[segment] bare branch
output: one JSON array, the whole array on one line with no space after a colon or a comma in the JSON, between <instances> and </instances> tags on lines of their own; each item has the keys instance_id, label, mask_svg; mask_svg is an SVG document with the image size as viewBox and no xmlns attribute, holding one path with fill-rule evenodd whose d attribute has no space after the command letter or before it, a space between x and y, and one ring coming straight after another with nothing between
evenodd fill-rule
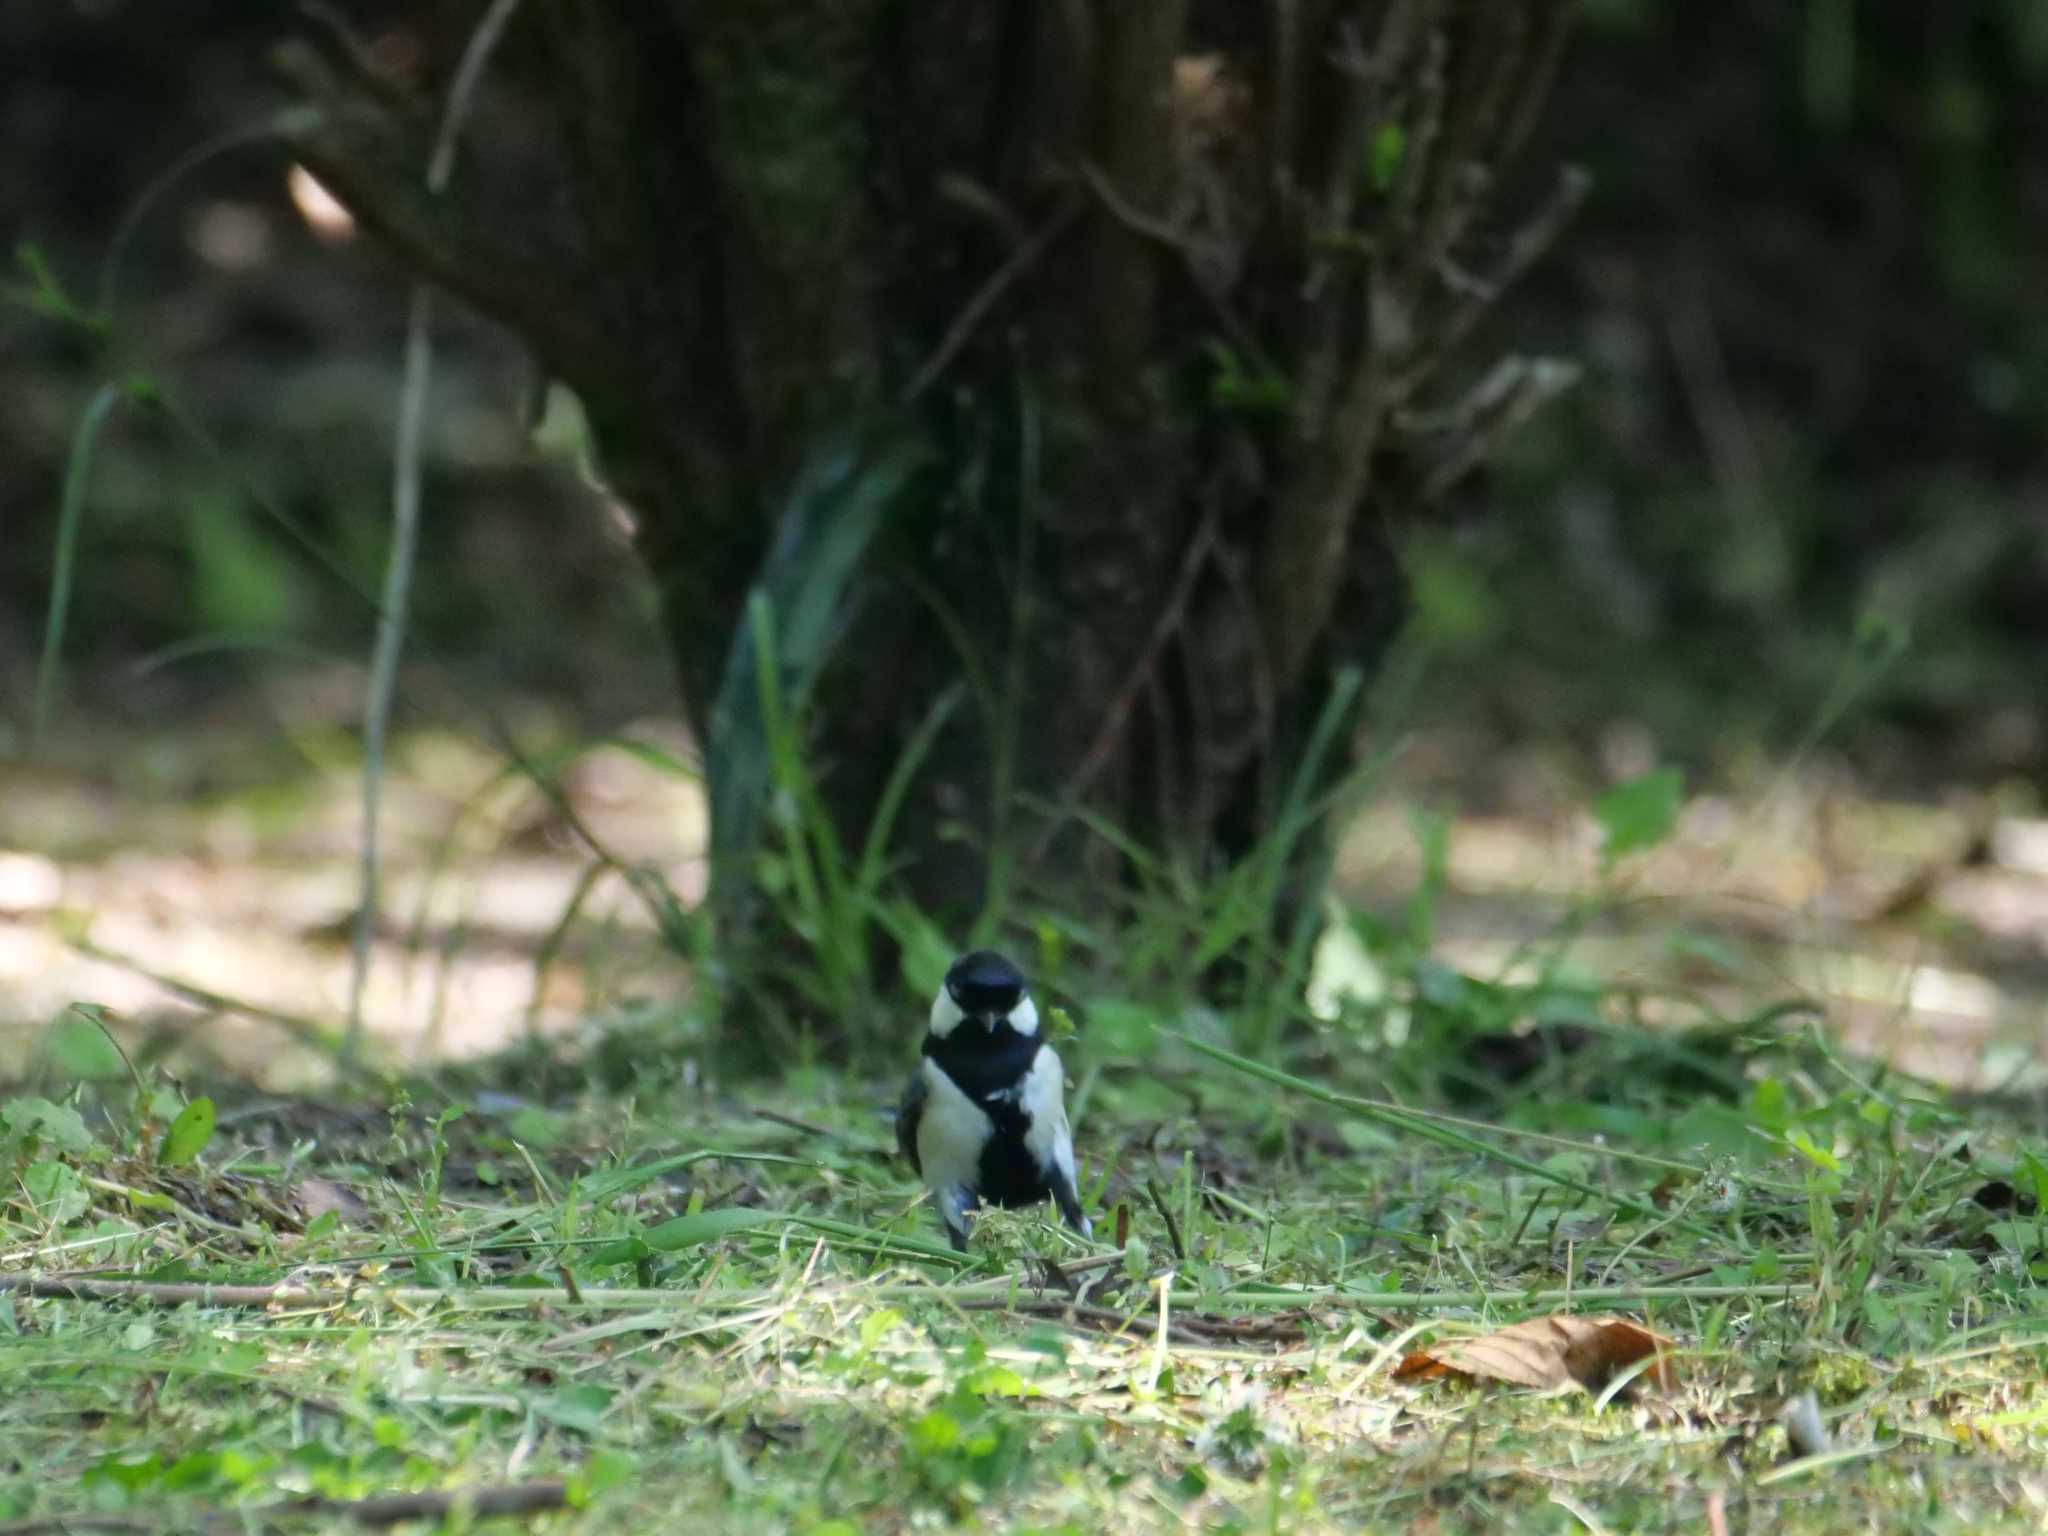
<instances>
[{"instance_id":1,"label":"bare branch","mask_svg":"<svg viewBox=\"0 0 2048 1536\"><path fill-rule=\"evenodd\" d=\"M913 377L903 394L906 403L917 400L941 375L1011 286L1033 267L1049 245L1072 223L1082 207L1078 199L1069 197L1035 233L1025 240L968 301L937 347Z\"/></svg>"},{"instance_id":2,"label":"bare branch","mask_svg":"<svg viewBox=\"0 0 2048 1536\"><path fill-rule=\"evenodd\" d=\"M1182 227L1148 215L1128 204L1096 166L1085 161L1081 168L1083 177L1111 215L1132 231L1170 249L1185 260L1191 280L1240 354L1260 369L1271 372L1272 363L1261 341L1230 305L1227 298L1207 276L1205 242Z\"/></svg>"},{"instance_id":3,"label":"bare branch","mask_svg":"<svg viewBox=\"0 0 2048 1536\"><path fill-rule=\"evenodd\" d=\"M1111 758L1130 712L1148 679L1153 676L1161 653L1183 622L1187 606L1218 533L1217 519L1212 515L1203 520L1184 556L1178 578L1145 646L1111 700L1094 738L1056 803L1064 807L1079 802Z\"/></svg>"},{"instance_id":4,"label":"bare branch","mask_svg":"<svg viewBox=\"0 0 2048 1536\"><path fill-rule=\"evenodd\" d=\"M1554 3L1546 8L1531 64L1519 95L1493 156L1496 165L1503 168L1515 162L1548 102L1571 30L1576 6Z\"/></svg>"},{"instance_id":5,"label":"bare branch","mask_svg":"<svg viewBox=\"0 0 2048 1536\"><path fill-rule=\"evenodd\" d=\"M1426 504L1440 501L1465 476L1495 456L1503 442L1553 399L1570 389L1580 376L1576 365L1554 359L1528 359L1517 357L1502 360L1480 382L1453 413L1457 420L1451 447L1428 473L1419 497Z\"/></svg>"},{"instance_id":6,"label":"bare branch","mask_svg":"<svg viewBox=\"0 0 2048 1536\"><path fill-rule=\"evenodd\" d=\"M422 276L531 341L552 371L570 380L586 377L612 353L586 319L588 307L569 280L576 267L574 253L555 246L530 221L491 203L466 184L435 198L421 175L433 146L416 127L343 90L313 51L301 42L278 50L277 68L321 109L296 127L291 143L301 160L367 229L392 246L400 259Z\"/></svg>"},{"instance_id":7,"label":"bare branch","mask_svg":"<svg viewBox=\"0 0 2048 1536\"><path fill-rule=\"evenodd\" d=\"M1591 190L1591 176L1580 167L1569 166L1562 171L1548 199L1510 240L1507 253L1489 276L1461 281L1459 303L1435 328L1427 349L1409 361L1397 380L1397 396L1405 401L1464 339L1492 305L1553 246Z\"/></svg>"},{"instance_id":8,"label":"bare branch","mask_svg":"<svg viewBox=\"0 0 2048 1536\"><path fill-rule=\"evenodd\" d=\"M351 20L338 8L324 0L301 0L296 11L314 25L317 35L325 41L329 53L345 66L355 87L395 114L426 120L429 105L403 81L379 66L373 48L357 31Z\"/></svg>"}]
</instances>

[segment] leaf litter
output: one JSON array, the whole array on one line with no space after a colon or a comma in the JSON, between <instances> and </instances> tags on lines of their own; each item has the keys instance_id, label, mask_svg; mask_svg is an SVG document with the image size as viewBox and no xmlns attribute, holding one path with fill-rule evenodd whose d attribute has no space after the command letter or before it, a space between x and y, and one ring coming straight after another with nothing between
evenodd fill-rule
<instances>
[{"instance_id":1,"label":"leaf litter","mask_svg":"<svg viewBox=\"0 0 2048 1536\"><path fill-rule=\"evenodd\" d=\"M1643 1374L1664 1391L1677 1385L1678 1374L1670 1358L1678 1343L1626 1317L1555 1314L1522 1322L1475 1337L1452 1338L1404 1355L1392 1374L1402 1381L1433 1381L1451 1377L1562 1392L1575 1388L1599 1392L1620 1372L1647 1358L1654 1362Z\"/></svg>"}]
</instances>

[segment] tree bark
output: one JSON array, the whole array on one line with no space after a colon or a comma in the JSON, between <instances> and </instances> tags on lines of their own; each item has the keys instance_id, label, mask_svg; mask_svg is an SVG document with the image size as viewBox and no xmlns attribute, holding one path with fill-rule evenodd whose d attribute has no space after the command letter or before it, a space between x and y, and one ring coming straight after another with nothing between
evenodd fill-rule
<instances>
[{"instance_id":1,"label":"tree bark","mask_svg":"<svg viewBox=\"0 0 2048 1536\"><path fill-rule=\"evenodd\" d=\"M1397 627L1400 601L1386 466L1468 463L1472 434L1419 426L1418 402L1482 313L1557 231L1570 189L1515 232L1491 217L1492 192L1541 107L1565 32L1566 0L1040 0L531 0L496 93L499 143L479 126L453 198L423 197L418 124L346 65L301 49L291 67L319 111L296 147L314 171L410 264L516 331L585 402L611 486L635 511L689 717L703 738L783 507L819 444L849 423L888 418L928 434L948 469L944 496L884 523L844 599L840 643L807 697L814 758L843 844L857 848L894 767L936 696L961 685L971 700L932 747L899 824L906 886L944 922L973 912L991 890L990 861L1027 883L1103 893L1126 875L1125 854L1087 827L1082 812L1200 874L1259 843L1340 665L1371 664Z\"/></svg>"}]
</instances>

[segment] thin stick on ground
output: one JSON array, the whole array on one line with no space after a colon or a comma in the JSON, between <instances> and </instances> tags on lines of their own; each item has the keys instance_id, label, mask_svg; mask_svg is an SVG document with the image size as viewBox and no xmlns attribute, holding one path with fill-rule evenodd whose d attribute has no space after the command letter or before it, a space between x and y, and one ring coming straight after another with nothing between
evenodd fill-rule
<instances>
[{"instance_id":1,"label":"thin stick on ground","mask_svg":"<svg viewBox=\"0 0 2048 1536\"><path fill-rule=\"evenodd\" d=\"M312 1287L133 1281L98 1277L0 1275L0 1293L47 1299L92 1300L169 1307L193 1305L233 1308L320 1308L385 1304L410 1310L436 1306L457 1314L547 1309L699 1312L711 1303L686 1291L641 1287L626 1288L493 1286L447 1287L377 1285ZM1391 1311L1590 1307L1649 1301L1709 1302L1737 1299L1764 1302L1811 1298L1811 1278L1747 1284L1575 1286L1568 1289L1473 1288L1456 1290L1368 1291L1335 1286L1232 1291L1227 1298L1234 1311L1243 1314L1318 1308ZM928 1300L948 1302L963 1309L980 1300L1010 1306L1019 1286L1013 1277L955 1284L887 1284L867 1286L863 1294L878 1301ZM719 1310L736 1311L776 1304L784 1298L768 1290L718 1296ZM1171 1292L1171 1305L1186 1312L1214 1305L1217 1298L1188 1290Z\"/></svg>"},{"instance_id":2,"label":"thin stick on ground","mask_svg":"<svg viewBox=\"0 0 2048 1536\"><path fill-rule=\"evenodd\" d=\"M471 1520L529 1515L566 1507L566 1485L558 1480L529 1483L374 1496L356 1501L311 1497L258 1508L229 1511L191 1521L185 1528L209 1532L277 1528L280 1521L307 1519L343 1520L365 1529L379 1529L414 1520L441 1520L463 1513ZM118 1516L79 1515L0 1524L0 1536L63 1536L64 1532L151 1533L166 1529L161 1523Z\"/></svg>"}]
</instances>

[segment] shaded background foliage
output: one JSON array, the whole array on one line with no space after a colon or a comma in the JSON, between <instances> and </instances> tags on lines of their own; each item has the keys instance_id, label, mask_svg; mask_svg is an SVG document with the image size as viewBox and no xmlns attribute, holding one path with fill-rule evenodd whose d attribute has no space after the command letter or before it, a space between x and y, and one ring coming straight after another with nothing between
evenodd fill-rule
<instances>
[{"instance_id":1,"label":"shaded background foliage","mask_svg":"<svg viewBox=\"0 0 2048 1536\"><path fill-rule=\"evenodd\" d=\"M1586 374L1419 545L1424 597L1457 608L1464 659L1429 708L1503 734L1560 733L1591 745L1617 718L1642 723L1667 750L1707 760L1757 739L1783 744L1807 720L1871 624L1910 628L1913 645L1840 740L1887 777L2039 773L2048 687L2035 663L2048 565L2048 480L2039 443L2048 396L2048 297L2030 260L2048 237L2047 18L2025 0L1688 6L1661 0L1589 3L1531 165L1580 160L1597 184L1569 239L1489 325L1482 346L1577 356ZM384 533L385 451L403 309L403 278L364 243L326 250L295 220L268 155L242 151L209 162L152 205L123 256L120 311L145 363L244 476L305 522L370 586ZM672 698L640 579L596 498L525 452L519 415L531 385L511 347L483 327L454 321L436 400L420 624L426 644L493 687L571 699L593 727ZM122 0L29 0L0 15L0 44L15 76L0 105L0 183L12 188L7 234L35 242L64 281L87 291L122 214L181 150L260 120L280 99L262 69L275 9L241 0L205 0L168 16ZM117 419L91 484L67 707L138 719L226 696L246 680L243 661L200 661L138 680L124 664L203 628L268 634L354 656L368 611L294 551L216 463L158 423ZM65 437L90 385L79 339L25 307L0 310L0 669L9 731L26 716ZM410 33L417 49L459 48L467 8L443 4ZM436 78L446 59L394 60Z\"/></svg>"}]
</instances>

